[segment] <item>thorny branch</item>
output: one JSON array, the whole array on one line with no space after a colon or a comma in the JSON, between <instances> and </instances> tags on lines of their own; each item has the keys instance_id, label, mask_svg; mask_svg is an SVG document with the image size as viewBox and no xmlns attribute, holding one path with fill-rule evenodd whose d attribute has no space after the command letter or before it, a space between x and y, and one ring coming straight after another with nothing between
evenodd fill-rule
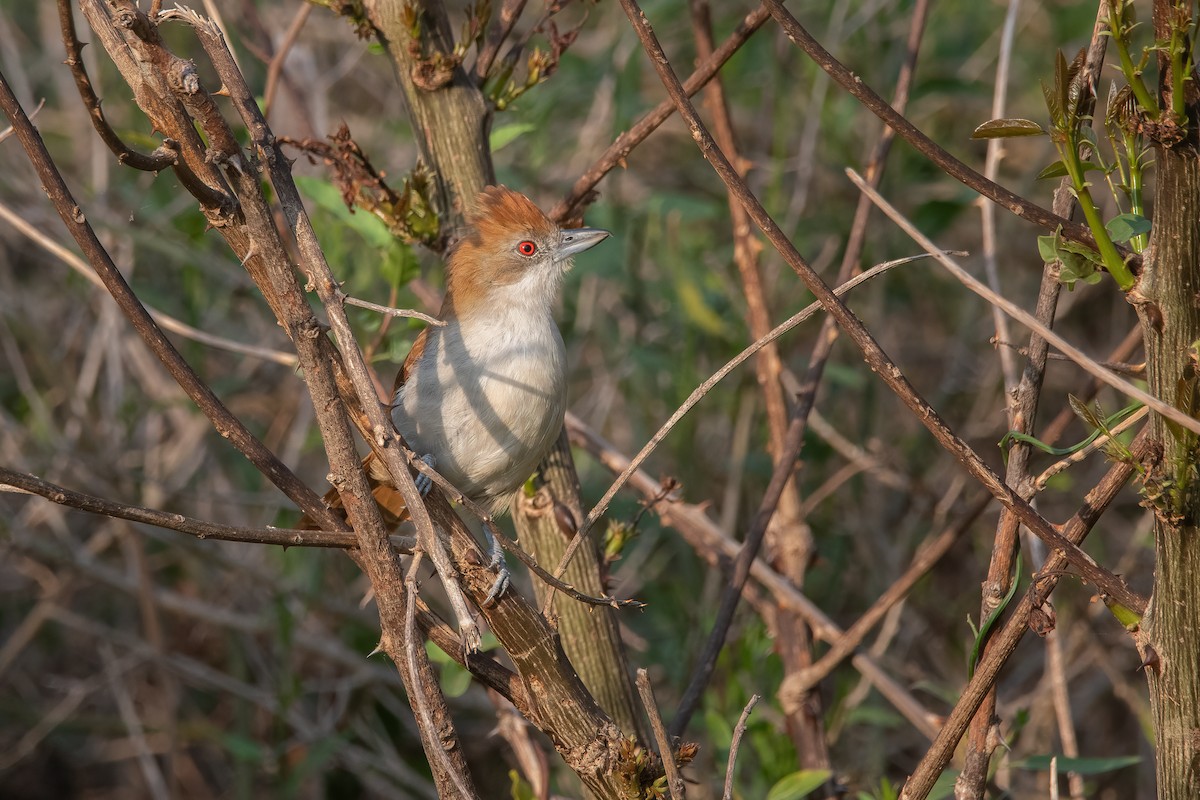
<instances>
[{"instance_id":1,"label":"thorny branch","mask_svg":"<svg viewBox=\"0 0 1200 800\"><path fill-rule=\"evenodd\" d=\"M5 491L6 486L23 492L40 496L55 503L94 514L127 520L185 533L197 538L270 545L351 549L359 545L354 533L347 531L329 531L295 530L283 528L229 526L191 518L178 514L125 504L68 489L32 475L0 466L0 491ZM402 553L412 550L412 537L393 536L392 541Z\"/></svg>"},{"instance_id":2,"label":"thorny branch","mask_svg":"<svg viewBox=\"0 0 1200 800\"><path fill-rule=\"evenodd\" d=\"M62 37L67 53L66 63L72 74L82 101L97 133L121 163L141 171L158 172L178 163L179 144L168 138L151 154L140 153L124 143L108 123L83 62L82 51L83 45L78 41L73 14L69 0L58 0L57 7Z\"/></svg>"}]
</instances>

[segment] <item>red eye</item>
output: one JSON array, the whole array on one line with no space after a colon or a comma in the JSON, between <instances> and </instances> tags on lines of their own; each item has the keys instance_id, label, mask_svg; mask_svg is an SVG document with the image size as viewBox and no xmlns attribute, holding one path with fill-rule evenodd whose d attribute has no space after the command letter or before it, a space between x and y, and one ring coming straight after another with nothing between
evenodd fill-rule
<instances>
[{"instance_id":1,"label":"red eye","mask_svg":"<svg viewBox=\"0 0 1200 800\"><path fill-rule=\"evenodd\" d=\"M524 240L517 245L517 249L520 254L524 256L529 257L535 254L537 250L537 245L532 241L528 240Z\"/></svg>"}]
</instances>

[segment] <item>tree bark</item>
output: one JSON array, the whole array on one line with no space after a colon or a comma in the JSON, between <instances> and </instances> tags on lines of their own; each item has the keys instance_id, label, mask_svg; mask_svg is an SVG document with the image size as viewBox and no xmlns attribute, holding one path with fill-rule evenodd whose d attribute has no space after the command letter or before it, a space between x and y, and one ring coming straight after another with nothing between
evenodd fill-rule
<instances>
[{"instance_id":1,"label":"tree bark","mask_svg":"<svg viewBox=\"0 0 1200 800\"><path fill-rule=\"evenodd\" d=\"M614 610L606 606L589 606L560 595L555 600L558 630L565 650L580 677L602 707L627 735L636 735L640 741L650 741L639 713ZM544 482L532 498L519 497L513 512L522 546L534 554L539 563L551 569L557 564L584 516L580 503L578 480L565 428L553 449L538 469ZM606 593L603 564L595 538L590 536L572 559L562 578L584 593L596 596ZM543 605L550 588L535 579L534 587L539 603ZM574 524L569 531L558 522L564 511L569 512Z\"/></svg>"},{"instance_id":2,"label":"tree bark","mask_svg":"<svg viewBox=\"0 0 1200 800\"><path fill-rule=\"evenodd\" d=\"M1142 628L1153 717L1158 749L1158 796L1164 800L1200 797L1200 661L1196 656L1200 643L1200 531L1196 514L1196 444L1193 436L1177 437L1157 418L1155 432L1163 448L1163 461L1148 489L1165 492L1156 499L1154 595ZM1154 225L1140 292L1163 315L1142 312L1146 339L1146 362L1152 390L1158 396L1176 403L1176 387L1195 372L1193 343L1200 337L1200 315L1197 292L1200 285L1200 165L1195 153L1159 149L1156 159L1158 179ZM1165 486L1169 481L1179 481L1175 487Z\"/></svg>"},{"instance_id":3,"label":"tree bark","mask_svg":"<svg viewBox=\"0 0 1200 800\"><path fill-rule=\"evenodd\" d=\"M1156 416L1155 433L1163 448L1163 458L1146 486L1155 508L1156 571L1152 603L1143 622L1143 649L1157 743L1158 796L1164 800L1200 797L1200 528L1197 517L1200 500L1196 481L1197 445L1193 435L1177 436ZM1200 181L1200 161L1191 145L1183 150L1159 148L1156 157L1157 178L1154 227L1139 289L1148 303L1141 309L1151 390L1159 397L1179 405L1178 387L1183 383L1196 390L1195 342L1200 338Z\"/></svg>"},{"instance_id":4,"label":"tree bark","mask_svg":"<svg viewBox=\"0 0 1200 800\"><path fill-rule=\"evenodd\" d=\"M439 209L443 232L462 226L464 205L495 179L489 144L491 113L484 96L459 64L453 64L454 43L446 8L439 2L412 3L419 11L419 38L414 39L404 21L406 3L402 0L369 0L365 4L367 15L391 59L406 100L406 109L423 162L435 174L439 195ZM440 58L441 67L430 67Z\"/></svg>"},{"instance_id":5,"label":"tree bark","mask_svg":"<svg viewBox=\"0 0 1200 800\"><path fill-rule=\"evenodd\" d=\"M1154 432L1162 447L1162 460L1148 475L1144 501L1155 511L1156 573L1152 600L1143 621L1140 646L1145 664L1156 736L1158 796L1163 800L1183 800L1200 796L1200 503L1197 464L1200 447L1196 436L1168 425L1156 415ZM1200 92L1193 72L1184 89L1186 119L1177 120L1186 136L1180 142L1155 144L1156 182L1153 227L1137 292L1146 347L1148 379L1152 393L1194 415L1197 410L1197 341L1200 337L1200 166L1197 127L1200 122ZM1194 24L1194 5L1158 0L1153 4L1155 37L1168 40L1172 18L1185 12L1188 24ZM1159 52L1160 106L1169 110L1171 77L1167 54ZM1169 119L1169 111L1164 110L1160 119Z\"/></svg>"}]
</instances>

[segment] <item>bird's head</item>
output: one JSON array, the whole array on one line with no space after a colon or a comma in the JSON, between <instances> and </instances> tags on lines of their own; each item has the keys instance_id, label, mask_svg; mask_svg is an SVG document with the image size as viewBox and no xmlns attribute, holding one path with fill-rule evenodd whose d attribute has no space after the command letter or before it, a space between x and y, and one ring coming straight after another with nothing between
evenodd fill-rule
<instances>
[{"instance_id":1,"label":"bird's head","mask_svg":"<svg viewBox=\"0 0 1200 800\"><path fill-rule=\"evenodd\" d=\"M490 186L478 195L474 207L468 215L468 229L452 253L448 263L448 289L459 311L477 302L495 302L497 293L518 295L528 300L552 302L556 294L563 274L570 266L573 256L590 248L610 235L608 231L592 228L560 229L527 197L503 186Z\"/></svg>"}]
</instances>

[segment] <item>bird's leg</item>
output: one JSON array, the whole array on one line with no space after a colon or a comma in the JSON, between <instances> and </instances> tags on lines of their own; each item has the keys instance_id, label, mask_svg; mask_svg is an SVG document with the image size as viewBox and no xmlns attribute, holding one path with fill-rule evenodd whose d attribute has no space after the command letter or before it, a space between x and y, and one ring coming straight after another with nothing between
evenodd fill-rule
<instances>
[{"instance_id":1,"label":"bird's leg","mask_svg":"<svg viewBox=\"0 0 1200 800\"><path fill-rule=\"evenodd\" d=\"M484 602L484 607L490 607L504 594L511 582L511 575L506 565L503 551L497 538L492 532L486 523L483 528L488 545L490 557L489 568L496 573L496 578Z\"/></svg>"},{"instance_id":2,"label":"bird's leg","mask_svg":"<svg viewBox=\"0 0 1200 800\"><path fill-rule=\"evenodd\" d=\"M418 471L414 481L417 489L422 497L426 497L431 490L433 485L432 479L423 473ZM435 457L428 453L421 456L419 459L431 468L435 468Z\"/></svg>"}]
</instances>

